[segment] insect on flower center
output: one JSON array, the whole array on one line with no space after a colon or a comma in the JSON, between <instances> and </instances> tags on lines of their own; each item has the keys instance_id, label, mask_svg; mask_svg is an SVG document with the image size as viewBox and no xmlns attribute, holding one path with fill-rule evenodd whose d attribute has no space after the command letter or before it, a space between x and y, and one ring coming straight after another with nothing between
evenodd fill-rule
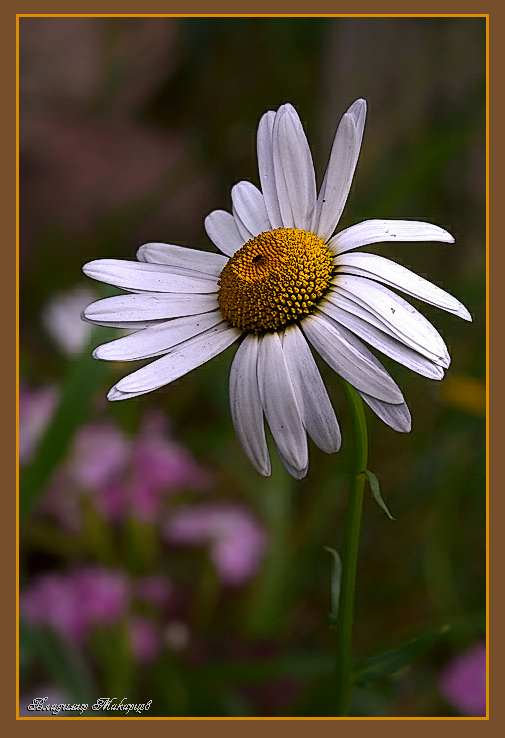
<instances>
[{"instance_id":1,"label":"insect on flower center","mask_svg":"<svg viewBox=\"0 0 505 738\"><path fill-rule=\"evenodd\" d=\"M228 262L220 274L218 300L223 317L233 326L258 333L279 328L313 312L319 300L327 291L334 273L333 255L323 240L310 232L289 228L280 228L259 235L245 244Z\"/></svg>"}]
</instances>

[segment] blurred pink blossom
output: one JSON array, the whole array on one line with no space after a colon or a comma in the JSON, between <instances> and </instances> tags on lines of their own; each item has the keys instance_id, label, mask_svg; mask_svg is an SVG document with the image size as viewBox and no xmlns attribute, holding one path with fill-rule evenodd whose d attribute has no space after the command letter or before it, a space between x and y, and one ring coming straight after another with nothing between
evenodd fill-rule
<instances>
[{"instance_id":1,"label":"blurred pink blossom","mask_svg":"<svg viewBox=\"0 0 505 738\"><path fill-rule=\"evenodd\" d=\"M74 590L68 577L56 574L48 574L40 577L20 594L20 612L27 622L35 627L49 626L66 639L75 643L82 641L87 631L87 624L84 609L81 603L76 601Z\"/></svg>"},{"instance_id":2,"label":"blurred pink blossom","mask_svg":"<svg viewBox=\"0 0 505 738\"><path fill-rule=\"evenodd\" d=\"M145 420L137 436L129 439L120 429L110 423L102 424L97 423L84 426L76 434L68 461L58 472L40 507L58 518L64 527L76 528L75 506L69 505L69 496L75 498L82 494L89 495L94 507L101 516L112 522L118 522L127 514L142 521L152 523L159 519L166 496L182 490L204 491L212 485L212 474L197 462L186 449L171 438L164 417L160 415L150 415Z\"/></svg>"},{"instance_id":3,"label":"blurred pink blossom","mask_svg":"<svg viewBox=\"0 0 505 738\"><path fill-rule=\"evenodd\" d=\"M54 387L48 386L37 389L29 388L21 384L19 391L19 458L20 464L27 464L31 459L38 441L53 415L58 399L58 390Z\"/></svg>"},{"instance_id":4,"label":"blurred pink blossom","mask_svg":"<svg viewBox=\"0 0 505 738\"><path fill-rule=\"evenodd\" d=\"M132 654L135 660L140 663L148 663L156 659L162 648L162 641L160 632L158 627L150 620L141 616L135 615L130 618L128 625Z\"/></svg>"},{"instance_id":5,"label":"blurred pink blossom","mask_svg":"<svg viewBox=\"0 0 505 738\"><path fill-rule=\"evenodd\" d=\"M73 479L81 486L92 489L101 490L115 481L122 472L129 460L131 443L121 431L111 424L98 424L86 425L80 429L74 440L73 449L67 468Z\"/></svg>"},{"instance_id":6,"label":"blurred pink blossom","mask_svg":"<svg viewBox=\"0 0 505 738\"><path fill-rule=\"evenodd\" d=\"M70 531L80 530L82 522L81 518L80 497L84 494L89 495L96 510L102 517L110 521L119 521L125 513L126 504L122 476L127 466L130 454L131 442L121 431L111 424L102 424L96 423L80 427L74 439L69 458L65 464L57 470L48 488L37 504L37 510L56 518L63 529Z\"/></svg>"},{"instance_id":7,"label":"blurred pink blossom","mask_svg":"<svg viewBox=\"0 0 505 738\"><path fill-rule=\"evenodd\" d=\"M182 489L205 490L211 485L212 478L208 471L198 465L187 450L167 435L165 418L161 414L152 415L146 419L133 448L132 464L134 477L130 490L131 509L135 516L146 521L154 521L160 512L160 502L164 494Z\"/></svg>"},{"instance_id":8,"label":"blurred pink blossom","mask_svg":"<svg viewBox=\"0 0 505 738\"><path fill-rule=\"evenodd\" d=\"M480 717L486 715L486 645L480 642L464 653L458 656L449 663L442 674L440 681L440 688L444 698L465 716Z\"/></svg>"},{"instance_id":9,"label":"blurred pink blossom","mask_svg":"<svg viewBox=\"0 0 505 738\"><path fill-rule=\"evenodd\" d=\"M20 612L29 624L38 627L49 626L64 638L75 644L83 641L93 626L114 624L122 618L128 606L129 598L128 583L123 573L92 567L64 574L45 574L40 576L20 594Z\"/></svg>"},{"instance_id":10,"label":"blurred pink blossom","mask_svg":"<svg viewBox=\"0 0 505 738\"><path fill-rule=\"evenodd\" d=\"M229 585L239 585L249 580L256 574L267 545L267 535L260 523L249 511L244 508L227 504L205 505L179 507L166 524L165 533L168 541L173 544L193 545L210 544L210 555L223 583Z\"/></svg>"},{"instance_id":11,"label":"blurred pink blossom","mask_svg":"<svg viewBox=\"0 0 505 738\"><path fill-rule=\"evenodd\" d=\"M124 613L130 599L129 584L125 575L121 572L98 568L85 568L74 574L72 584L76 599L84 608L88 622L92 624L112 624L120 620Z\"/></svg>"}]
</instances>

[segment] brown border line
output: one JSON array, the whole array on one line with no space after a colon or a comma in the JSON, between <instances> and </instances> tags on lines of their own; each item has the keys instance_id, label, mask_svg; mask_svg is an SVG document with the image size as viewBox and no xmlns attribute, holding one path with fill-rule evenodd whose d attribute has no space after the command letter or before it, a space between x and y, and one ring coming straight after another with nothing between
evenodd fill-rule
<instances>
[{"instance_id":1,"label":"brown border line","mask_svg":"<svg viewBox=\"0 0 505 738\"><path fill-rule=\"evenodd\" d=\"M245 735L251 734L259 728L263 731L272 732L279 730L278 720L265 719L260 720L250 719L240 720L240 726L236 726L236 721L219 719L213 720L197 720L189 719L158 720L154 719L149 720L149 728L154 728L154 722L161 722L161 730L177 730L177 735L190 736L203 730L222 735L239 728ZM160 14L174 14L227 15L236 14L237 8L236 3L226 2L219 4L219 8L209 7L208 3L191 3L191 8L181 7L183 4L151 2L148 13L139 13L138 5L127 1L120 3L108 3L106 13L101 5L86 8L87 14L115 14L122 15L128 13L139 15ZM14 77L12 73L15 42L13 31L13 20L16 13L31 15L59 15L72 14L69 10L68 3L55 2L50 9L46 7L33 7L40 4L39 3L26 3L30 7L16 8L5 15L4 32L6 37L2 46L3 52L6 59L3 68L7 78L4 90L9 90L3 99L12 99L9 94ZM369 15L386 15L379 12L377 7L369 3L362 3L350 13L336 13L335 4L326 2L318 3L317 13L307 13L307 7L300 3L275 3L276 13L272 13L271 3L260 3L254 7L254 13L244 13L244 15L256 15L260 14L275 15L346 15L350 16ZM405 726L395 725L400 719L387 719L371 718L369 719L344 719L346 723L345 730L354 736L370 729L369 720L376 720L374 731L385 732L389 735L397 730L403 730ZM301 731L305 734L308 727L306 723L310 721L310 730L322 736L337 729L334 720L323 719L289 720L281 718L287 728L295 734ZM501 46L498 41L503 19L503 10L496 10L490 13L490 68L497 71L500 62ZM487 7L480 12L475 12L475 7L465 2L444 3L443 14L438 3L432 8L423 8L425 16L436 15L471 15L479 16L488 11ZM428 719L430 723L429 730L446 731L449 727L448 721L463 736L475 732L474 719ZM31 720L12 721L11 699L4 707L5 721L18 735L32 729ZM49 730L52 735L59 730L67 731L69 727L65 719L63 728L58 728L53 719L39 720L36 727L37 735ZM500 717L492 711L492 718L488 720L477 719L479 723L478 731L486 731L499 725ZM410 718L408 728L414 734L424 732L428 726L424 724L425 718ZM10 169L6 167L8 179L4 186L6 196L3 201L15 206ZM397 2L389 4L387 15L422 15L415 13L405 13L405 4ZM138 728L135 724L131 725L133 719L121 720L120 731L128 733L137 732ZM78 719L71 728L76 734L88 732L90 725ZM492 633L493 653L499 654L500 628L496 628ZM498 598L495 591L492 598L493 612L491 625L498 620ZM493 123L489 127L498 129L496 117L499 113L497 101L493 100L491 110ZM12 644L11 627L12 619L8 617L2 631ZM497 314L499 308L498 301L491 289L493 297L490 301L490 308L493 315ZM6 688L1 694L13 695L11 673L5 681ZM12 130L11 124L9 120L5 124L7 130L3 142L9 141ZM501 357L496 355L498 350L493 345L493 350L490 354L491 359L497 364ZM3 582L10 582L14 579L10 565ZM3 448L12 448L12 435L10 431ZM498 553L496 549L497 545L494 541L490 549L496 560ZM490 692L493 698L499 688L491 683ZM493 263L493 273L501 273L500 266ZM493 512L496 519L500 519L500 511L494 507ZM3 160L11 162L10 148ZM8 300L7 305L12 308L13 302L8 295L3 298ZM500 661L499 655L493 659L492 667ZM95 718L93 730L99 728ZM13 486L7 484L5 490L11 490ZM4 557L4 561L10 562L10 557ZM6 291L14 289L9 284ZM488 450L493 446L490 439ZM439 724L436 729L434 724L435 720ZM11 469L10 464L3 468ZM493 149L493 160L496 155ZM10 379L10 368L7 369ZM415 724L421 721L421 725ZM14 231L12 238L16 235ZM502 504L499 499L498 504Z\"/></svg>"}]
</instances>

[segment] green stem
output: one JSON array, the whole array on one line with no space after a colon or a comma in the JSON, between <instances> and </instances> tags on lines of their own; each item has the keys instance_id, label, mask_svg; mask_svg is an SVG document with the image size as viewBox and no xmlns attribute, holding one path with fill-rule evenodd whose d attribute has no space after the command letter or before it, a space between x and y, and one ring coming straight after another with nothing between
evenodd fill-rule
<instances>
[{"instance_id":1,"label":"green stem","mask_svg":"<svg viewBox=\"0 0 505 738\"><path fill-rule=\"evenodd\" d=\"M349 715L353 685L352 680L353 665L352 648L352 632L357 562L365 478L361 473L367 469L368 451L367 429L363 403L359 394L345 381L341 380L348 404L353 424L354 448L351 483L347 508L342 559L342 569L339 604L336 628L336 715L344 717Z\"/></svg>"}]
</instances>

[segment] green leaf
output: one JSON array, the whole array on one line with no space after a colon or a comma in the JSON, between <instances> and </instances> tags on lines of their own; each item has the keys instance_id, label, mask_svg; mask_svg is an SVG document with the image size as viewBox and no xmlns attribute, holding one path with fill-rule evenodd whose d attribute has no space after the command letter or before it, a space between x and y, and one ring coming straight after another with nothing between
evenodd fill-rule
<instances>
[{"instance_id":1,"label":"green leaf","mask_svg":"<svg viewBox=\"0 0 505 738\"><path fill-rule=\"evenodd\" d=\"M359 474L363 476L368 480L374 498L377 503L390 519L394 521L395 519L391 514L387 507L387 506L382 497L380 490L380 485L378 480L375 474L369 470L365 470Z\"/></svg>"},{"instance_id":2,"label":"green leaf","mask_svg":"<svg viewBox=\"0 0 505 738\"><path fill-rule=\"evenodd\" d=\"M449 630L450 626L446 624L430 631L410 641L396 649L386 651L358 662L354 670L353 679L356 684L362 686L381 677L394 673L424 653L443 635Z\"/></svg>"},{"instance_id":3,"label":"green leaf","mask_svg":"<svg viewBox=\"0 0 505 738\"><path fill-rule=\"evenodd\" d=\"M40 631L31 627L25 621L20 621L19 628L19 635L20 649L31 654L40 660L46 671L47 677L60 687L73 702L83 704L88 704L88 709L82 715L93 715L91 705L95 702L98 692L95 686L88 666L82 656L77 650L64 643L52 632L48 630Z\"/></svg>"},{"instance_id":4,"label":"green leaf","mask_svg":"<svg viewBox=\"0 0 505 738\"><path fill-rule=\"evenodd\" d=\"M332 555L331 593L331 612L329 615L330 626L335 627L336 625L339 606L340 590L342 567L341 557L335 549L325 546L324 550L328 552Z\"/></svg>"}]
</instances>

